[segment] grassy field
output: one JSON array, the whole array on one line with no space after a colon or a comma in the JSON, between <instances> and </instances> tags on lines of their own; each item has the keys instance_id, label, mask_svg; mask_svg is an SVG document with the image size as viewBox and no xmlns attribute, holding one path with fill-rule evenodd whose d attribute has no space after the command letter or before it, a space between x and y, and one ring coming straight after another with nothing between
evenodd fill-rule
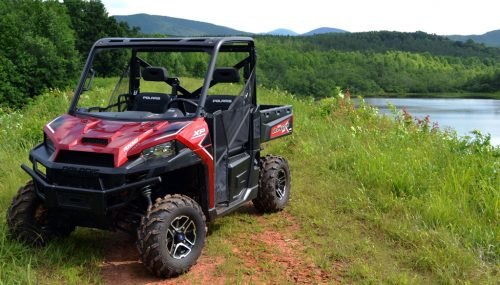
<instances>
[{"instance_id":1,"label":"grassy field","mask_svg":"<svg viewBox=\"0 0 500 285\"><path fill-rule=\"evenodd\" d=\"M327 272L335 273L336 264L343 264L341 279L346 283L379 284L496 284L499 278L500 196L500 149L491 147L486 137L480 134L469 140L460 139L453 134L434 130L429 122L415 120L408 114L396 114L394 118L380 117L375 109L365 106L354 109L350 102L331 98L315 101L311 99L298 99L283 91L259 89L259 103L294 104L294 136L266 144L264 152L283 155L288 158L292 171L292 198L286 211L299 226L294 238L302 242L306 252L315 264ZM103 242L109 235L99 230L79 229L67 239L53 242L44 248L31 249L8 239L4 217L12 196L29 178L18 166L26 161L29 149L42 139L42 128L44 124L65 111L69 103L70 92L51 91L40 97L24 109L16 112L0 111L0 204L2 218L0 222L0 284L90 284L103 283L99 266L103 258ZM207 243L207 253L211 258L226 257L224 266L220 266L218 274L234 276L235 283L245 283L245 275L249 269L239 265L238 260L232 257L232 249L224 244L224 240L244 233L262 231L262 226L255 222L254 218L239 214L225 217L216 221ZM111 81L97 81L104 91L112 89ZM284 225L274 216L269 216L279 230ZM241 247L247 250L259 255L259 249ZM269 261L259 260L266 266L272 266Z\"/></svg>"}]
</instances>

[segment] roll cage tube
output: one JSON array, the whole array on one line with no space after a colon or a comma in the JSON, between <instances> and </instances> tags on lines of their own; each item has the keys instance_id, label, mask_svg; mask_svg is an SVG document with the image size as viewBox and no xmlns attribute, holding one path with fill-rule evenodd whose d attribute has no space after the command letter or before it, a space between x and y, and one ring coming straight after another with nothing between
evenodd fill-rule
<instances>
[{"instance_id":1,"label":"roll cage tube","mask_svg":"<svg viewBox=\"0 0 500 285\"><path fill-rule=\"evenodd\" d=\"M73 98L68 111L69 114L74 115L76 111L77 104L84 87L86 78L91 68L96 53L99 49L114 48L133 48L133 54L131 60L138 59L136 56L136 51L156 51L197 52L209 52L211 56L202 87L196 90L192 93L177 84L177 90L187 97L199 97L200 99L195 117L199 117L206 100L209 88L217 83L212 83L212 76L216 67L217 57L220 52L246 52L250 55L232 67L239 69L244 68L244 76L245 80L251 79L256 64L255 47L253 39L249 37L220 37L216 38L104 38L95 42L88 56L78 84L75 90ZM136 76L130 79L130 91L136 90L138 92L138 84L134 83ZM252 83L252 103L256 105L255 82L254 78ZM171 86L176 85L175 79L165 82ZM140 59L140 65L144 67L150 66L144 61ZM134 64L131 63L131 73Z\"/></svg>"}]
</instances>

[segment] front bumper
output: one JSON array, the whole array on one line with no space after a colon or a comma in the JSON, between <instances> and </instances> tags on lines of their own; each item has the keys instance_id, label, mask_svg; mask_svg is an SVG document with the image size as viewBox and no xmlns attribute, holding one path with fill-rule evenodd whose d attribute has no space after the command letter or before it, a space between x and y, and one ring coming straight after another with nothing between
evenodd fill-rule
<instances>
[{"instance_id":1,"label":"front bumper","mask_svg":"<svg viewBox=\"0 0 500 285\"><path fill-rule=\"evenodd\" d=\"M36 193L45 203L49 208L60 208L72 210L90 211L97 214L103 214L111 210L127 205L133 199L139 195L136 190L149 185L159 184L162 178L158 176L112 188L103 190L98 190L65 186L61 186L49 184L46 179L24 164L20 167L32 177L35 183ZM134 193L127 193L130 191L134 191Z\"/></svg>"},{"instance_id":2,"label":"front bumper","mask_svg":"<svg viewBox=\"0 0 500 285\"><path fill-rule=\"evenodd\" d=\"M30 153L30 159L32 167L22 164L22 169L30 175L33 179L38 197L43 200L45 205L50 208L91 213L98 216L103 216L111 211L125 206L142 195L142 188L147 187L155 187L162 182L162 174L200 161L199 157L188 149L181 150L176 156L168 159L146 162L136 166L132 165L116 168L62 163L53 161L53 155L42 144L35 147ZM39 170L40 164L44 167L45 171Z\"/></svg>"}]
</instances>

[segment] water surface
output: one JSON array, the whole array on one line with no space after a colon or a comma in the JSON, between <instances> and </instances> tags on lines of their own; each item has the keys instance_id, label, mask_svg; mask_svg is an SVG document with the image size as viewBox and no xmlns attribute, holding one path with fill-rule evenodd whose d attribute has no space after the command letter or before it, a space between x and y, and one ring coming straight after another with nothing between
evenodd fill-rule
<instances>
[{"instance_id":1,"label":"water surface","mask_svg":"<svg viewBox=\"0 0 500 285\"><path fill-rule=\"evenodd\" d=\"M482 134L491 133L491 142L495 145L500 145L500 100L486 99L455 99L415 98L364 98L367 104L377 107L383 113L390 114L391 112L388 106L388 101L400 109L405 108L413 116L421 119L429 115L431 122L437 122L440 128L450 127L456 130L460 136L471 135L470 132L476 129L481 131Z\"/></svg>"}]
</instances>

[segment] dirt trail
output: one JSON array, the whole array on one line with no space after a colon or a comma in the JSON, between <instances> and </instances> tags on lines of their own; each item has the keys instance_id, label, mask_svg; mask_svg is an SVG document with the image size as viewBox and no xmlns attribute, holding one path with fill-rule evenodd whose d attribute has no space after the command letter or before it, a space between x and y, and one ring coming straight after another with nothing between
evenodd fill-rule
<instances>
[{"instance_id":1,"label":"dirt trail","mask_svg":"<svg viewBox=\"0 0 500 285\"><path fill-rule=\"evenodd\" d=\"M291 284L336 284L341 282L340 274L334 276L318 267L305 255L304 245L293 236L300 229L293 217L285 212L276 214L289 221L285 229L276 230L267 217L261 216L254 212L250 203L250 207L244 207L241 211L254 216L263 229L261 232L242 235L226 241L233 254L245 268L252 268L252 273L243 277L244 283L259 284L280 284L284 283ZM101 266L105 284L114 285L137 284L155 284L159 285L176 284L225 284L232 280L230 276L224 276L217 267L224 266L225 258L209 256L203 252L196 265L194 265L188 273L178 277L165 280L154 277L145 269L140 261L133 239L125 234L115 233L107 242L105 256L105 260ZM343 267L339 265L334 271L341 273ZM258 253L247 250L254 247L258 249Z\"/></svg>"}]
</instances>

